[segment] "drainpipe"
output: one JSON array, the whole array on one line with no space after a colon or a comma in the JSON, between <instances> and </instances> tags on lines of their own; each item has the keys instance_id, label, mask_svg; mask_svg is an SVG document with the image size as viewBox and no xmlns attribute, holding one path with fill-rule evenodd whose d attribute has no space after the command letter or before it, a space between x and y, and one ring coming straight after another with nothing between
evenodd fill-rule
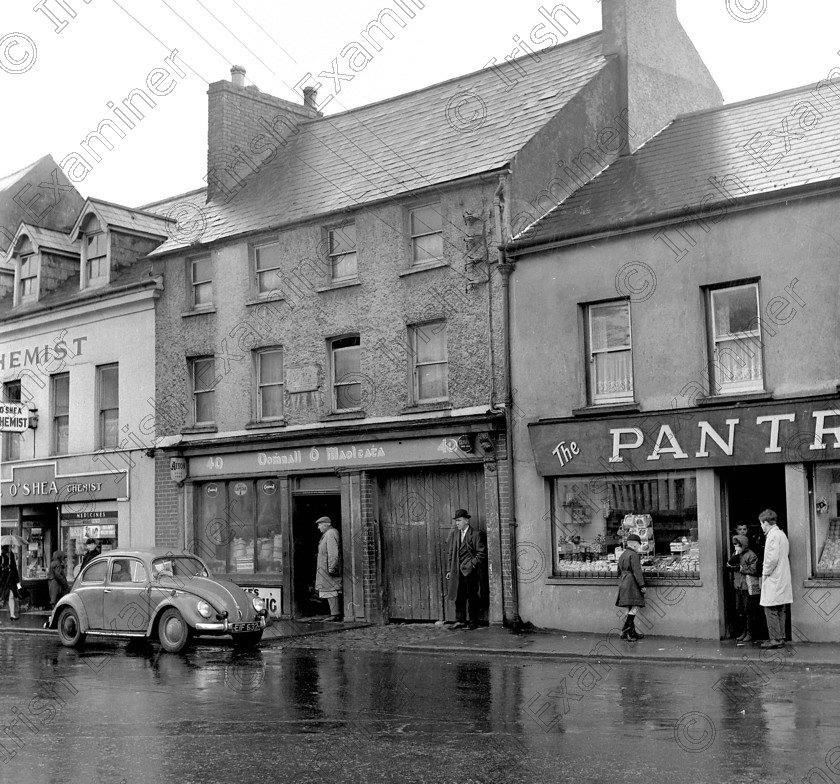
<instances>
[{"instance_id":1,"label":"drainpipe","mask_svg":"<svg viewBox=\"0 0 840 784\"><path fill-rule=\"evenodd\" d=\"M502 332L503 354L505 364L503 396L504 400L510 508L508 531L510 558L512 615L509 619L509 625L516 629L521 628L522 622L519 613L516 502L514 465L513 397L511 366L510 323L510 295L509 291L510 277L516 264L507 257L504 246L508 234L505 228L505 178L502 176L495 194L494 202L499 233L499 271L501 275L502 315Z\"/></svg>"}]
</instances>

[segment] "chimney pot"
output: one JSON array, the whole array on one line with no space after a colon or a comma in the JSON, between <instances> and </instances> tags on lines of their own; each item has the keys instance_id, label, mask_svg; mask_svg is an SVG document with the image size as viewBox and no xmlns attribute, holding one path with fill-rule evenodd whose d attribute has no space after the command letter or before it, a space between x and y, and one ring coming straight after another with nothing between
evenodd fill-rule
<instances>
[{"instance_id":1,"label":"chimney pot","mask_svg":"<svg viewBox=\"0 0 840 784\"><path fill-rule=\"evenodd\" d=\"M231 78L232 84L236 87L245 87L245 81L246 69L241 66L235 65L231 67Z\"/></svg>"},{"instance_id":2,"label":"chimney pot","mask_svg":"<svg viewBox=\"0 0 840 784\"><path fill-rule=\"evenodd\" d=\"M303 87L303 103L305 107L312 109L316 109L317 97L317 88L311 86Z\"/></svg>"}]
</instances>

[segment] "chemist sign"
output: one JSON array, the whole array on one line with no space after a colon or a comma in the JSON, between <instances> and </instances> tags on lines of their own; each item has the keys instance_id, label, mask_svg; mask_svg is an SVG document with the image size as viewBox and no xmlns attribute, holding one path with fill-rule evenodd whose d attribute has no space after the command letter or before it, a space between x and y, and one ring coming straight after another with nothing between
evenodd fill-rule
<instances>
[{"instance_id":1,"label":"chemist sign","mask_svg":"<svg viewBox=\"0 0 840 784\"><path fill-rule=\"evenodd\" d=\"M0 403L0 432L5 433L22 433L26 431L29 426L29 411L25 405L21 403Z\"/></svg>"},{"instance_id":2,"label":"chemist sign","mask_svg":"<svg viewBox=\"0 0 840 784\"><path fill-rule=\"evenodd\" d=\"M577 418L541 421L528 425L537 469L543 476L559 476L707 468L774 463L801 463L815 461L840 460L840 400L836 395L816 398L794 399L752 404L702 407L591 419Z\"/></svg>"}]
</instances>

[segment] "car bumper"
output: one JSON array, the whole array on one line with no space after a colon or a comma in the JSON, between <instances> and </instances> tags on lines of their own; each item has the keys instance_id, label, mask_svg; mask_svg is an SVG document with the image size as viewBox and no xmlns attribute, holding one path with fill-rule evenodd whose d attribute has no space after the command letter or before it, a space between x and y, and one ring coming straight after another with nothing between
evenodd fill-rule
<instances>
[{"instance_id":1,"label":"car bumper","mask_svg":"<svg viewBox=\"0 0 840 784\"><path fill-rule=\"evenodd\" d=\"M220 622L199 622L195 624L196 631L207 633L224 634L233 634L253 632L264 630L267 625L267 617L261 616L255 620L247 622L231 622L226 619Z\"/></svg>"}]
</instances>

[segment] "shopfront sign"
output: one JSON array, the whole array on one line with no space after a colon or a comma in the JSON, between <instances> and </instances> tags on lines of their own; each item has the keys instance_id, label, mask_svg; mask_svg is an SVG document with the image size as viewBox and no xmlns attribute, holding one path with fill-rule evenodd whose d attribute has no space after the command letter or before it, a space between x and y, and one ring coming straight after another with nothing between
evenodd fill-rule
<instances>
[{"instance_id":1,"label":"shopfront sign","mask_svg":"<svg viewBox=\"0 0 840 784\"><path fill-rule=\"evenodd\" d=\"M439 463L476 462L476 455L465 452L459 445L457 437L427 437L413 439L382 441L361 441L302 447L280 450L273 450L193 457L188 459L188 473L191 478L225 475L257 474L261 473L272 474L328 468L359 468L416 463Z\"/></svg>"},{"instance_id":2,"label":"shopfront sign","mask_svg":"<svg viewBox=\"0 0 840 784\"><path fill-rule=\"evenodd\" d=\"M187 466L186 459L182 457L172 457L170 460L170 476L173 482L179 485L183 484L187 477Z\"/></svg>"},{"instance_id":3,"label":"shopfront sign","mask_svg":"<svg viewBox=\"0 0 840 784\"><path fill-rule=\"evenodd\" d=\"M23 433L29 428L29 411L26 405L21 403L0 403L0 432L7 433Z\"/></svg>"},{"instance_id":4,"label":"shopfront sign","mask_svg":"<svg viewBox=\"0 0 840 784\"><path fill-rule=\"evenodd\" d=\"M0 482L0 497L3 505L28 505L42 503L68 503L103 500L126 500L128 496L128 472L101 472L86 474L75 474L61 475L56 473L56 463L38 465L13 467L11 480Z\"/></svg>"},{"instance_id":5,"label":"shopfront sign","mask_svg":"<svg viewBox=\"0 0 840 784\"><path fill-rule=\"evenodd\" d=\"M529 424L531 443L538 472L545 476L562 476L721 467L757 464L840 460L840 399L837 395L734 406L682 409L594 419L573 418Z\"/></svg>"}]
</instances>

